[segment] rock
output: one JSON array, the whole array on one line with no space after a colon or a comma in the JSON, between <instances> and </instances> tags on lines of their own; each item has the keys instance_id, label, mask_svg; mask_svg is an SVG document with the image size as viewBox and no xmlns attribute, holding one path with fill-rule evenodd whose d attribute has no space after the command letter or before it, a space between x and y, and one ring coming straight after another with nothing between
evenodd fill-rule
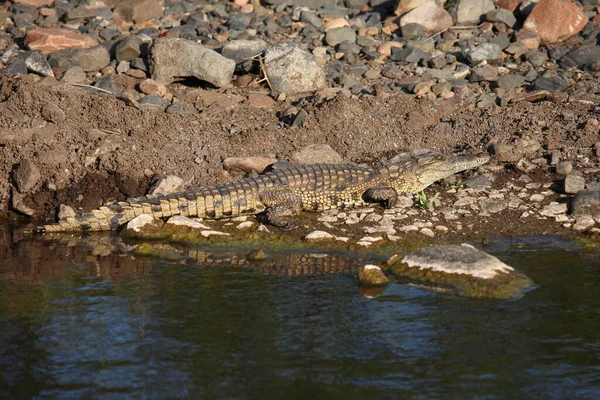
<instances>
[{"instance_id":1,"label":"rock","mask_svg":"<svg viewBox=\"0 0 600 400\"><path fill-rule=\"evenodd\" d=\"M563 175L567 175L573 170L573 166L571 162L569 161L562 161L556 164L556 172Z\"/></svg>"},{"instance_id":2,"label":"rock","mask_svg":"<svg viewBox=\"0 0 600 400\"><path fill-rule=\"evenodd\" d=\"M233 60L222 56L216 52L200 44L185 39L159 38L154 41L150 55L150 67L151 77L159 82L170 83L178 79L189 77L194 77L220 87L230 84L236 64Z\"/></svg>"},{"instance_id":3,"label":"rock","mask_svg":"<svg viewBox=\"0 0 600 400\"><path fill-rule=\"evenodd\" d=\"M423 25L416 23L410 23L403 26L401 31L402 33L402 37L406 39L407 40L411 40L419 36L421 36L425 34L424 27Z\"/></svg>"},{"instance_id":4,"label":"rock","mask_svg":"<svg viewBox=\"0 0 600 400\"><path fill-rule=\"evenodd\" d=\"M257 109L266 108L270 108L274 107L276 103L272 98L266 95L262 94L250 94L247 101L244 103L249 107Z\"/></svg>"},{"instance_id":5,"label":"rock","mask_svg":"<svg viewBox=\"0 0 600 400\"><path fill-rule=\"evenodd\" d=\"M180 215L170 217L166 223L167 225L172 224L170 225L183 226L188 227L194 229L201 229L210 230L211 228L195 220L181 215Z\"/></svg>"},{"instance_id":6,"label":"rock","mask_svg":"<svg viewBox=\"0 0 600 400\"><path fill-rule=\"evenodd\" d=\"M81 83L85 82L87 78L86 74L80 66L74 66L65 71L61 79L61 82L69 83L73 84L74 83Z\"/></svg>"},{"instance_id":7,"label":"rock","mask_svg":"<svg viewBox=\"0 0 600 400\"><path fill-rule=\"evenodd\" d=\"M278 161L276 158L268 157L263 157L258 156L254 157L229 157L224 159L223 164L223 168L228 171L247 172L252 172L261 173L270 165Z\"/></svg>"},{"instance_id":8,"label":"rock","mask_svg":"<svg viewBox=\"0 0 600 400\"><path fill-rule=\"evenodd\" d=\"M184 188L184 183L183 179L177 176L171 175L167 175L158 179L153 185L149 193L152 195L161 194L166 195L178 192L181 192Z\"/></svg>"},{"instance_id":9,"label":"rock","mask_svg":"<svg viewBox=\"0 0 600 400\"><path fill-rule=\"evenodd\" d=\"M159 0L129 0L125 1L120 1L115 10L126 22L144 22L158 17L163 14L163 1Z\"/></svg>"},{"instance_id":10,"label":"rock","mask_svg":"<svg viewBox=\"0 0 600 400\"><path fill-rule=\"evenodd\" d=\"M358 270L358 281L360 285L369 286L377 286L386 285L389 281L389 280L378 266L372 265L369 264Z\"/></svg>"},{"instance_id":11,"label":"rock","mask_svg":"<svg viewBox=\"0 0 600 400\"><path fill-rule=\"evenodd\" d=\"M421 60L430 58L431 54L424 51L418 48L409 46L404 48L392 48L392 54L390 59L394 61L403 61L409 63L416 63L421 61Z\"/></svg>"},{"instance_id":12,"label":"rock","mask_svg":"<svg viewBox=\"0 0 600 400\"><path fill-rule=\"evenodd\" d=\"M570 174L565 177L564 182L564 192L568 194L574 194L584 190L585 188L586 181L584 177L578 175Z\"/></svg>"},{"instance_id":13,"label":"rock","mask_svg":"<svg viewBox=\"0 0 600 400\"><path fill-rule=\"evenodd\" d=\"M507 208L508 204L505 200L501 199L489 198L485 198L478 201L482 211L490 213L497 213Z\"/></svg>"},{"instance_id":14,"label":"rock","mask_svg":"<svg viewBox=\"0 0 600 400\"><path fill-rule=\"evenodd\" d=\"M449 13L442 7L432 2L428 2L412 10L400 18L400 26L402 27L406 25L415 23L423 26L426 33L431 34L443 31L453 26L453 20Z\"/></svg>"},{"instance_id":15,"label":"rock","mask_svg":"<svg viewBox=\"0 0 600 400\"><path fill-rule=\"evenodd\" d=\"M494 22L499 22L503 23L508 27L512 28L516 24L517 20L512 11L502 8L492 10L486 13L485 18L487 21Z\"/></svg>"},{"instance_id":16,"label":"rock","mask_svg":"<svg viewBox=\"0 0 600 400\"><path fill-rule=\"evenodd\" d=\"M68 218L75 218L76 214L75 210L71 207L64 204L60 204L59 209L58 216L57 214L58 220L64 220Z\"/></svg>"},{"instance_id":17,"label":"rock","mask_svg":"<svg viewBox=\"0 0 600 400\"><path fill-rule=\"evenodd\" d=\"M13 174L13 178L17 189L20 193L26 193L33 189L40 179L41 178L41 174L38 168L32 161L25 157L19 164Z\"/></svg>"},{"instance_id":18,"label":"rock","mask_svg":"<svg viewBox=\"0 0 600 400\"><path fill-rule=\"evenodd\" d=\"M0 76L3 75L25 75L29 72L28 71L26 64L22 61L21 60L17 60L13 62L8 66L4 68L0 69Z\"/></svg>"},{"instance_id":19,"label":"rock","mask_svg":"<svg viewBox=\"0 0 600 400\"><path fill-rule=\"evenodd\" d=\"M26 66L29 71L43 76L54 76L52 69L46 58L41 51L30 51L22 54L19 58L24 62Z\"/></svg>"},{"instance_id":20,"label":"rock","mask_svg":"<svg viewBox=\"0 0 600 400\"><path fill-rule=\"evenodd\" d=\"M523 25L523 29L535 32L539 35L541 44L546 45L561 42L577 34L584 28L588 21L588 18L582 9L569 0L540 0L526 19Z\"/></svg>"},{"instance_id":21,"label":"rock","mask_svg":"<svg viewBox=\"0 0 600 400\"><path fill-rule=\"evenodd\" d=\"M594 218L598 220L600 217L600 191L595 191L585 190L577 193L574 197L571 204L572 214L577 215L590 215Z\"/></svg>"},{"instance_id":22,"label":"rock","mask_svg":"<svg viewBox=\"0 0 600 400\"><path fill-rule=\"evenodd\" d=\"M301 49L296 45L292 43L281 43L267 49L265 53L264 63L266 68L266 74L268 78L275 96L277 96L281 93L290 94L315 91L325 88L327 84L323 70L314 59L311 54Z\"/></svg>"},{"instance_id":23,"label":"rock","mask_svg":"<svg viewBox=\"0 0 600 400\"><path fill-rule=\"evenodd\" d=\"M70 61L73 65L79 65L85 72L98 71L107 66L110 62L110 55L107 49L103 46L97 46L89 49L75 50L71 56Z\"/></svg>"},{"instance_id":24,"label":"rock","mask_svg":"<svg viewBox=\"0 0 600 400\"><path fill-rule=\"evenodd\" d=\"M399 0L397 6L395 10L395 15L401 16L420 6L425 5L423 4L434 2L433 0ZM437 1L436 3L441 6L443 6L444 1Z\"/></svg>"},{"instance_id":25,"label":"rock","mask_svg":"<svg viewBox=\"0 0 600 400\"><path fill-rule=\"evenodd\" d=\"M591 228L595 225L595 221L594 220L591 216L585 215L584 216L578 217L576 220L574 226L573 224L573 229L577 231L583 231L587 230Z\"/></svg>"},{"instance_id":26,"label":"rock","mask_svg":"<svg viewBox=\"0 0 600 400\"><path fill-rule=\"evenodd\" d=\"M526 30L520 30L515 35L517 42L524 44L526 48L531 49L536 49L540 46L541 40L539 35L535 32L530 31Z\"/></svg>"},{"instance_id":27,"label":"rock","mask_svg":"<svg viewBox=\"0 0 600 400\"><path fill-rule=\"evenodd\" d=\"M566 86L566 85L563 79L558 76L552 77L540 77L535 80L534 85L534 90L546 90L553 93L563 92Z\"/></svg>"},{"instance_id":28,"label":"rock","mask_svg":"<svg viewBox=\"0 0 600 400\"><path fill-rule=\"evenodd\" d=\"M443 287L452 288L455 293L462 296L475 297L485 297L501 299L507 299L514 298L520 295L524 289L531 286L532 282L524 275L518 272L495 257L490 255L467 244L459 245L432 245L407 255L401 261L397 256L388 261L389 269L394 275L424 283L439 288Z\"/></svg>"},{"instance_id":29,"label":"rock","mask_svg":"<svg viewBox=\"0 0 600 400\"><path fill-rule=\"evenodd\" d=\"M148 214L142 214L129 221L126 226L126 230L135 232L136 233L141 233L143 227L159 228L153 216Z\"/></svg>"},{"instance_id":30,"label":"rock","mask_svg":"<svg viewBox=\"0 0 600 400\"><path fill-rule=\"evenodd\" d=\"M11 201L11 205L12 209L17 211L25 215L32 216L35 214L35 210L31 208L24 203L25 195L20 193L13 187L11 191L12 196Z\"/></svg>"},{"instance_id":31,"label":"rock","mask_svg":"<svg viewBox=\"0 0 600 400\"><path fill-rule=\"evenodd\" d=\"M473 177L468 179L467 179L464 183L467 188L477 189L481 189L485 188L490 187L492 186L492 182L490 178L484 175L477 175Z\"/></svg>"},{"instance_id":32,"label":"rock","mask_svg":"<svg viewBox=\"0 0 600 400\"><path fill-rule=\"evenodd\" d=\"M580 69L591 70L595 71L600 69L600 46L583 46L568 53L560 59L560 66L566 69L576 67Z\"/></svg>"},{"instance_id":33,"label":"rock","mask_svg":"<svg viewBox=\"0 0 600 400\"><path fill-rule=\"evenodd\" d=\"M487 13L495 9L495 6L493 0L458 0L456 12L456 22L458 25L463 24L479 23Z\"/></svg>"},{"instance_id":34,"label":"rock","mask_svg":"<svg viewBox=\"0 0 600 400\"><path fill-rule=\"evenodd\" d=\"M246 221L239 223L235 228L239 230L248 229L254 226L254 222L250 221Z\"/></svg>"},{"instance_id":35,"label":"rock","mask_svg":"<svg viewBox=\"0 0 600 400\"><path fill-rule=\"evenodd\" d=\"M526 80L522 75L512 74L512 73L500 77L497 82L498 87L506 91L511 90L524 84Z\"/></svg>"},{"instance_id":36,"label":"rock","mask_svg":"<svg viewBox=\"0 0 600 400\"><path fill-rule=\"evenodd\" d=\"M254 40L234 40L226 44L223 48L221 53L223 56L233 60L238 64L257 55L262 53L266 49L267 45L265 41L258 39Z\"/></svg>"},{"instance_id":37,"label":"rock","mask_svg":"<svg viewBox=\"0 0 600 400\"><path fill-rule=\"evenodd\" d=\"M66 117L64 111L55 104L51 103L47 103L42 106L40 114L46 121L55 123L59 123L64 121Z\"/></svg>"},{"instance_id":38,"label":"rock","mask_svg":"<svg viewBox=\"0 0 600 400\"><path fill-rule=\"evenodd\" d=\"M167 86L163 84L152 79L147 79L144 81L139 83L139 90L143 93L149 95L164 96L168 94Z\"/></svg>"},{"instance_id":39,"label":"rock","mask_svg":"<svg viewBox=\"0 0 600 400\"><path fill-rule=\"evenodd\" d=\"M501 8L506 9L511 12L511 13L515 11L524 0L496 0L496 3L497 7Z\"/></svg>"},{"instance_id":40,"label":"rock","mask_svg":"<svg viewBox=\"0 0 600 400\"><path fill-rule=\"evenodd\" d=\"M94 86L108 91L114 94L120 94L121 90L115 79L115 75L105 75L98 79L93 85Z\"/></svg>"},{"instance_id":41,"label":"rock","mask_svg":"<svg viewBox=\"0 0 600 400\"><path fill-rule=\"evenodd\" d=\"M324 24L324 28L325 32L330 31L328 30L336 29L344 27L349 27L350 25L347 20L343 17L338 17L340 18L335 18L328 21Z\"/></svg>"},{"instance_id":42,"label":"rock","mask_svg":"<svg viewBox=\"0 0 600 400\"><path fill-rule=\"evenodd\" d=\"M500 162L514 163L518 161L522 156L522 152L517 148L513 146L504 144L497 143L492 145L491 149L493 153Z\"/></svg>"},{"instance_id":43,"label":"rock","mask_svg":"<svg viewBox=\"0 0 600 400\"><path fill-rule=\"evenodd\" d=\"M345 41L349 41L350 42L355 43L357 38L355 31L350 27L339 27L341 28L336 28L328 30L325 37L325 41L329 46L334 47L339 44Z\"/></svg>"},{"instance_id":44,"label":"rock","mask_svg":"<svg viewBox=\"0 0 600 400\"><path fill-rule=\"evenodd\" d=\"M210 230L204 230L206 231L201 231L201 236L205 237L216 236L230 236L230 234L225 232Z\"/></svg>"},{"instance_id":45,"label":"rock","mask_svg":"<svg viewBox=\"0 0 600 400\"><path fill-rule=\"evenodd\" d=\"M316 230L312 232L311 232L305 236L304 235L304 240L310 241L328 239L326 240L334 239L334 236L324 231Z\"/></svg>"},{"instance_id":46,"label":"rock","mask_svg":"<svg viewBox=\"0 0 600 400\"><path fill-rule=\"evenodd\" d=\"M115 57L117 62L126 61L131 61L139 57L142 53L142 47L145 43L139 36L131 35L118 42L115 51Z\"/></svg>"},{"instance_id":47,"label":"rock","mask_svg":"<svg viewBox=\"0 0 600 400\"><path fill-rule=\"evenodd\" d=\"M547 205L541 210L540 215L548 217L553 217L557 215L566 214L567 210L567 205L568 204L564 203L553 202Z\"/></svg>"},{"instance_id":48,"label":"rock","mask_svg":"<svg viewBox=\"0 0 600 400\"><path fill-rule=\"evenodd\" d=\"M24 42L28 49L33 50L39 50L44 53L48 53L64 49L72 49L76 48L80 49L85 48L89 48L97 45L97 41L89 36L65 29L47 28L36 28L31 30L27 31Z\"/></svg>"},{"instance_id":49,"label":"rock","mask_svg":"<svg viewBox=\"0 0 600 400\"><path fill-rule=\"evenodd\" d=\"M502 51L498 45L493 43L484 43L476 47L467 50L467 56L469 60L472 64L476 64L482 61L493 62L497 62L502 60Z\"/></svg>"},{"instance_id":50,"label":"rock","mask_svg":"<svg viewBox=\"0 0 600 400\"><path fill-rule=\"evenodd\" d=\"M324 144L315 144L313 145L309 145L294 153L291 156L292 161L302 164L329 163L336 164L343 163L342 157L328 145Z\"/></svg>"},{"instance_id":51,"label":"rock","mask_svg":"<svg viewBox=\"0 0 600 400\"><path fill-rule=\"evenodd\" d=\"M54 4L55 0L15 0L14 3L18 3L33 7L38 8L46 6L51 6Z\"/></svg>"}]
</instances>

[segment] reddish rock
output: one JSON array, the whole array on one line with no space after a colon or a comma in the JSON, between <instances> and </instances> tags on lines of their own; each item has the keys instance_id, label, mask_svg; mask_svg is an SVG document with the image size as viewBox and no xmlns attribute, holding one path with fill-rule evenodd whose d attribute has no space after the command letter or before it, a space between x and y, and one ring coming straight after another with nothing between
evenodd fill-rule
<instances>
[{"instance_id":1,"label":"reddish rock","mask_svg":"<svg viewBox=\"0 0 600 400\"><path fill-rule=\"evenodd\" d=\"M249 107L254 108L270 108L275 105L275 101L271 97L261 94L250 94L246 103Z\"/></svg>"},{"instance_id":2,"label":"reddish rock","mask_svg":"<svg viewBox=\"0 0 600 400\"><path fill-rule=\"evenodd\" d=\"M45 6L50 6L54 4L55 0L14 0L15 3L19 3L38 8Z\"/></svg>"},{"instance_id":3,"label":"reddish rock","mask_svg":"<svg viewBox=\"0 0 600 400\"><path fill-rule=\"evenodd\" d=\"M249 172L253 171L258 173L262 173L267 167L277 161L277 158L268 157L257 156L253 157L229 157L224 159L223 164L223 168L227 171Z\"/></svg>"},{"instance_id":4,"label":"reddish rock","mask_svg":"<svg viewBox=\"0 0 600 400\"><path fill-rule=\"evenodd\" d=\"M581 31L588 22L588 18L580 7L577 6L569 0L541 0L533 9L530 14L524 22L523 29L535 32L539 35L541 44L544 45L561 42L575 35Z\"/></svg>"},{"instance_id":5,"label":"reddish rock","mask_svg":"<svg viewBox=\"0 0 600 400\"><path fill-rule=\"evenodd\" d=\"M47 28L37 28L27 32L25 38L25 43L29 50L39 50L44 53L48 53L69 48L74 49L90 48L98 44L96 40L89 36L65 29Z\"/></svg>"},{"instance_id":6,"label":"reddish rock","mask_svg":"<svg viewBox=\"0 0 600 400\"><path fill-rule=\"evenodd\" d=\"M132 21L139 22L148 21L163 15L163 1L159 0L128 0L120 3L115 10L125 21L132 22Z\"/></svg>"},{"instance_id":7,"label":"reddish rock","mask_svg":"<svg viewBox=\"0 0 600 400\"><path fill-rule=\"evenodd\" d=\"M524 0L496 0L496 4L498 8L503 8L513 12L518 8L520 4L524 2Z\"/></svg>"}]
</instances>

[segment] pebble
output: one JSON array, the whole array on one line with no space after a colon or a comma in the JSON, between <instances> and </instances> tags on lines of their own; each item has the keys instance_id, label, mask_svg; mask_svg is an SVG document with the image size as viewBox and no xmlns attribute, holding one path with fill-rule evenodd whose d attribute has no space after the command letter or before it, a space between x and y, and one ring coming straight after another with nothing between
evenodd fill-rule
<instances>
[{"instance_id":1,"label":"pebble","mask_svg":"<svg viewBox=\"0 0 600 400\"><path fill-rule=\"evenodd\" d=\"M254 226L254 222L250 221L240 222L236 227L236 229L240 230L244 229L248 229Z\"/></svg>"},{"instance_id":2,"label":"pebble","mask_svg":"<svg viewBox=\"0 0 600 400\"><path fill-rule=\"evenodd\" d=\"M170 217L167 221L167 224L170 224L178 226L184 226L195 229L201 229L210 230L211 228L195 220L181 215L179 215Z\"/></svg>"},{"instance_id":3,"label":"pebble","mask_svg":"<svg viewBox=\"0 0 600 400\"><path fill-rule=\"evenodd\" d=\"M449 28L453 25L453 21L451 15L442 7L433 2L426 2L400 17L400 26L402 27L409 24L418 24L422 25L425 33L430 34L441 32Z\"/></svg>"},{"instance_id":4,"label":"pebble","mask_svg":"<svg viewBox=\"0 0 600 400\"><path fill-rule=\"evenodd\" d=\"M200 232L202 237L219 236L230 236L230 234L225 232L210 230L205 230Z\"/></svg>"},{"instance_id":5,"label":"pebble","mask_svg":"<svg viewBox=\"0 0 600 400\"><path fill-rule=\"evenodd\" d=\"M583 231L588 230L593 227L595 223L594 219L590 216L585 215L579 217L575 220L575 224L573 225L573 229L577 231Z\"/></svg>"},{"instance_id":6,"label":"pebble","mask_svg":"<svg viewBox=\"0 0 600 400\"><path fill-rule=\"evenodd\" d=\"M97 45L97 41L89 36L65 29L49 28L36 28L27 31L24 42L29 50L38 50L45 54L65 49L75 49L88 48Z\"/></svg>"},{"instance_id":7,"label":"pebble","mask_svg":"<svg viewBox=\"0 0 600 400\"><path fill-rule=\"evenodd\" d=\"M315 230L304 236L304 240L309 241L329 239L334 239L334 236L327 232L318 230Z\"/></svg>"},{"instance_id":8,"label":"pebble","mask_svg":"<svg viewBox=\"0 0 600 400\"><path fill-rule=\"evenodd\" d=\"M573 169L573 164L569 161L561 161L556 164L556 172L563 175L567 175L570 174Z\"/></svg>"}]
</instances>

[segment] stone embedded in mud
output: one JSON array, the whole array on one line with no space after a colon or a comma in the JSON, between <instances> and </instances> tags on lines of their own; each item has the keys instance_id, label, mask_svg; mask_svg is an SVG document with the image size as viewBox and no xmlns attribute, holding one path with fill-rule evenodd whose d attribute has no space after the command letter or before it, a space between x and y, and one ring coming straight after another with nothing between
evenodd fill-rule
<instances>
[{"instance_id":1,"label":"stone embedded in mud","mask_svg":"<svg viewBox=\"0 0 600 400\"><path fill-rule=\"evenodd\" d=\"M334 239L334 236L324 231L316 230L304 236L304 240L310 241L315 240L322 240L326 239L327 240Z\"/></svg>"},{"instance_id":2,"label":"stone embedded in mud","mask_svg":"<svg viewBox=\"0 0 600 400\"><path fill-rule=\"evenodd\" d=\"M401 261L397 256L389 261L390 270L394 275L424 283L428 285L447 286L453 288L456 294L468 297L484 297L502 299L507 299L519 296L524 289L531 286L531 281L524 275L516 271L511 267L503 263L499 259L473 247L467 244L459 245L434 245L423 248L406 256Z\"/></svg>"},{"instance_id":3,"label":"stone embedded in mud","mask_svg":"<svg viewBox=\"0 0 600 400\"><path fill-rule=\"evenodd\" d=\"M151 195L161 194L166 195L182 191L184 187L184 180L178 176L172 175L167 175L162 177L155 183L153 185L150 191Z\"/></svg>"},{"instance_id":4,"label":"stone embedded in mud","mask_svg":"<svg viewBox=\"0 0 600 400\"><path fill-rule=\"evenodd\" d=\"M26 193L33 189L42 176L39 169L30 159L24 158L19 164L14 172L13 177L17 190L21 193Z\"/></svg>"},{"instance_id":5,"label":"stone embedded in mud","mask_svg":"<svg viewBox=\"0 0 600 400\"><path fill-rule=\"evenodd\" d=\"M281 43L266 49L264 61L266 75L269 80L274 95L277 96L281 93L291 94L316 91L327 87L327 83L323 69L315 60L311 54L301 49L295 43Z\"/></svg>"},{"instance_id":6,"label":"stone embedded in mud","mask_svg":"<svg viewBox=\"0 0 600 400\"><path fill-rule=\"evenodd\" d=\"M390 281L378 266L369 264L358 270L358 280L360 285L369 286L376 286L385 285Z\"/></svg>"},{"instance_id":7,"label":"stone embedded in mud","mask_svg":"<svg viewBox=\"0 0 600 400\"><path fill-rule=\"evenodd\" d=\"M226 171L247 172L254 172L261 173L270 165L276 162L278 159L271 157L256 156L254 157L228 157L223 160L223 167Z\"/></svg>"},{"instance_id":8,"label":"stone embedded in mud","mask_svg":"<svg viewBox=\"0 0 600 400\"><path fill-rule=\"evenodd\" d=\"M202 45L189 40L174 38L158 38L154 42L150 52L150 70L152 78L160 82L170 83L183 78L194 77L220 87L230 84L236 64L234 60L229 59Z\"/></svg>"},{"instance_id":9,"label":"stone embedded in mud","mask_svg":"<svg viewBox=\"0 0 600 400\"><path fill-rule=\"evenodd\" d=\"M342 156L326 144L312 144L314 145L309 145L294 153L291 156L292 161L302 164L329 163L338 164L343 162Z\"/></svg>"},{"instance_id":10,"label":"stone embedded in mud","mask_svg":"<svg viewBox=\"0 0 600 400\"><path fill-rule=\"evenodd\" d=\"M169 225L183 226L188 227L194 229L211 229L210 227L203 224L193 219L183 216L174 216L169 218L166 224Z\"/></svg>"}]
</instances>

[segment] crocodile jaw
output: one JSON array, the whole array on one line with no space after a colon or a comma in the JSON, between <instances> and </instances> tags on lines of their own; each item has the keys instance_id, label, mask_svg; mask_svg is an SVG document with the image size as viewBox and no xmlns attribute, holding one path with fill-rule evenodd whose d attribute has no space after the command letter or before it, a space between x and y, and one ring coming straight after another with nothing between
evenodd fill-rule
<instances>
[{"instance_id":1,"label":"crocodile jaw","mask_svg":"<svg viewBox=\"0 0 600 400\"><path fill-rule=\"evenodd\" d=\"M419 160L419 168L415 171L420 185L414 189L413 193L421 191L433 183L448 177L456 173L475 168L488 162L491 157L485 153L475 155L445 156L440 154L424 158Z\"/></svg>"}]
</instances>

